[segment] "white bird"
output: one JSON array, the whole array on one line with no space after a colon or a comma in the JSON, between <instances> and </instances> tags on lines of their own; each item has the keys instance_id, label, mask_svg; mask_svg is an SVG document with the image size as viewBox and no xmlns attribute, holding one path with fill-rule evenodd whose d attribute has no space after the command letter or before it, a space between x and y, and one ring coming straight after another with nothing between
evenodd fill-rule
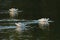
<instances>
[{"instance_id":1,"label":"white bird","mask_svg":"<svg viewBox=\"0 0 60 40\"><path fill-rule=\"evenodd\" d=\"M42 19L34 20L32 21L34 22L30 22L22 23L15 23L16 27L16 30L19 31L25 30L26 25L31 24L38 23L41 29L45 29L49 26L49 22L53 22L54 21L49 21L49 18L40 18Z\"/></svg>"},{"instance_id":2,"label":"white bird","mask_svg":"<svg viewBox=\"0 0 60 40\"><path fill-rule=\"evenodd\" d=\"M18 14L18 9L12 8L10 10L9 8L10 17L13 18Z\"/></svg>"},{"instance_id":3,"label":"white bird","mask_svg":"<svg viewBox=\"0 0 60 40\"><path fill-rule=\"evenodd\" d=\"M49 27L49 22L53 22L54 21L49 21L49 18L42 18L38 20L39 25L41 29L46 29L48 27L49 29L48 25Z\"/></svg>"},{"instance_id":4,"label":"white bird","mask_svg":"<svg viewBox=\"0 0 60 40\"><path fill-rule=\"evenodd\" d=\"M15 23L16 27L16 31L20 31L20 32L24 30L25 30L25 25L22 23Z\"/></svg>"},{"instance_id":5,"label":"white bird","mask_svg":"<svg viewBox=\"0 0 60 40\"><path fill-rule=\"evenodd\" d=\"M35 23L33 22L27 22L23 23L19 22L20 23L15 23L16 27L16 31L20 32L24 32L25 31L30 29L27 27L31 27L27 24Z\"/></svg>"}]
</instances>

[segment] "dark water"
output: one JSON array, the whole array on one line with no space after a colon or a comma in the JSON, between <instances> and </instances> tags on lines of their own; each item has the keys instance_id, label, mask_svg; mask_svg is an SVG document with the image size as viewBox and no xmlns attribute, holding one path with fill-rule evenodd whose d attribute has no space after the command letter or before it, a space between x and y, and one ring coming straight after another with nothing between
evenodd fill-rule
<instances>
[{"instance_id":1,"label":"dark water","mask_svg":"<svg viewBox=\"0 0 60 40\"><path fill-rule=\"evenodd\" d=\"M3 12L8 11L8 9L12 8L12 7L20 9L18 10L23 10L23 12L21 13L19 13L18 17L14 17L17 19L26 19L30 20L34 19L32 20L43 18L41 17L45 18L49 18L55 22L49 24L51 25L49 26L50 28L49 27L50 31L43 30L39 28L38 24L34 24L28 25L34 28L32 28L28 27L29 30L22 32L20 33L15 31L17 30L15 30L16 28L15 29L16 25L7 24L3 24L5 23L3 22L4 23L0 22L0 27L3 27L1 28L0 29L0 40L60 40L59 36L60 38L60 13L59 15L60 11L59 12L60 8L59 4L60 6L59 1L59 0L0 0L0 12ZM9 19L10 18L9 13L5 14L5 13L2 14L0 13L0 19ZM8 27L10 28L7 28Z\"/></svg>"},{"instance_id":2,"label":"dark water","mask_svg":"<svg viewBox=\"0 0 60 40\"><path fill-rule=\"evenodd\" d=\"M40 28L39 27L38 23L36 24L37 23L29 24L28 24L26 29L28 30L17 31L16 29L16 25L14 23L12 24L8 23L10 24L6 23L0 23L0 40L50 40L50 39L53 35L52 36L52 31L55 29L52 29L52 25L54 28L54 24L52 22L51 25L48 27L50 27L48 32L48 30L43 30ZM24 25L23 30L25 27ZM28 23L27 21L26 23ZM30 20L30 22L31 22L31 21ZM24 23L24 22L23 21L23 23ZM3 25L4 24L6 25ZM7 25L8 25L8 26L7 27Z\"/></svg>"}]
</instances>

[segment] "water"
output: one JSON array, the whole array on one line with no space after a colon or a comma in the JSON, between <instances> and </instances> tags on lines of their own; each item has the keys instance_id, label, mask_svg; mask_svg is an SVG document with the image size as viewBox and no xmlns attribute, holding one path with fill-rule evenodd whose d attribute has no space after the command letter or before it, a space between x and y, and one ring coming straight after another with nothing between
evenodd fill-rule
<instances>
[{"instance_id":1,"label":"water","mask_svg":"<svg viewBox=\"0 0 60 40\"><path fill-rule=\"evenodd\" d=\"M50 31L47 31L47 30L43 30L39 28L38 23L35 22L34 24L32 21L29 21L29 22L21 22L21 23L25 23L28 24L27 26L26 29L28 29L28 30L23 30L23 31L20 31L20 32L16 31L16 25L12 23L12 24L10 24L8 25L8 23L6 23L5 25L0 25L0 40L49 40L50 35L49 35L50 34ZM29 25L28 23L30 23ZM1 23L4 24L4 23ZM24 28L25 26L23 28ZM35 20L36 21L36 20ZM13 25L12 25L13 24ZM7 25L8 25L8 26Z\"/></svg>"},{"instance_id":2,"label":"water","mask_svg":"<svg viewBox=\"0 0 60 40\"><path fill-rule=\"evenodd\" d=\"M14 22L12 23L11 22L7 22L7 23L3 22L0 21L0 40L60 40L60 22L59 21L60 21L60 15L59 15L59 12L60 12L59 10L60 10L59 8L60 8L59 6L59 3L57 4L57 6L56 6L56 2L59 2L54 0L49 0L48 1L46 0L44 1L44 0L7 0L7 1L6 0L2 0L0 1L0 19L9 19L10 18L9 13L6 14L3 12L8 11L8 9L10 9L11 7L17 8L23 10L23 12L18 14L18 17L13 17L17 19L30 19L31 20L33 19L34 20L34 19L39 19L43 17L46 17L46 18L51 18L51 20L55 21L53 23L50 23L49 27L50 31L47 31L47 30L43 30L39 28L38 23L36 24L34 23L33 24L29 24L27 26L31 26L27 28L29 30L25 30L23 32L21 31L21 32L17 32L15 29L16 29L16 25L14 24ZM1 13L2 10L2 13ZM4 10L6 10L4 11ZM59 9L59 10L58 9ZM57 10L58 10L58 11ZM3 14L2 13L3 13ZM20 22L21 22L21 21ZM8 23L8 24L7 24Z\"/></svg>"}]
</instances>

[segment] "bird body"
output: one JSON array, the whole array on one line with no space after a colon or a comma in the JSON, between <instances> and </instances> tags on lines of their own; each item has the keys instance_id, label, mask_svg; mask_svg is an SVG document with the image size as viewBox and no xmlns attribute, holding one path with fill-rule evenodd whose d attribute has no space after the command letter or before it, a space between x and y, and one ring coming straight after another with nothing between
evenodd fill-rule
<instances>
[{"instance_id":1,"label":"bird body","mask_svg":"<svg viewBox=\"0 0 60 40\"><path fill-rule=\"evenodd\" d=\"M15 23L16 27L16 31L19 31L20 32L25 30L25 25L22 23Z\"/></svg>"},{"instance_id":2,"label":"bird body","mask_svg":"<svg viewBox=\"0 0 60 40\"><path fill-rule=\"evenodd\" d=\"M41 29L44 29L48 28L49 30L49 22L53 22L54 21L50 21L49 18L42 18L38 20L39 26Z\"/></svg>"},{"instance_id":3,"label":"bird body","mask_svg":"<svg viewBox=\"0 0 60 40\"><path fill-rule=\"evenodd\" d=\"M10 17L13 18L17 15L15 14L18 14L18 9L12 8L10 10L9 8Z\"/></svg>"}]
</instances>

